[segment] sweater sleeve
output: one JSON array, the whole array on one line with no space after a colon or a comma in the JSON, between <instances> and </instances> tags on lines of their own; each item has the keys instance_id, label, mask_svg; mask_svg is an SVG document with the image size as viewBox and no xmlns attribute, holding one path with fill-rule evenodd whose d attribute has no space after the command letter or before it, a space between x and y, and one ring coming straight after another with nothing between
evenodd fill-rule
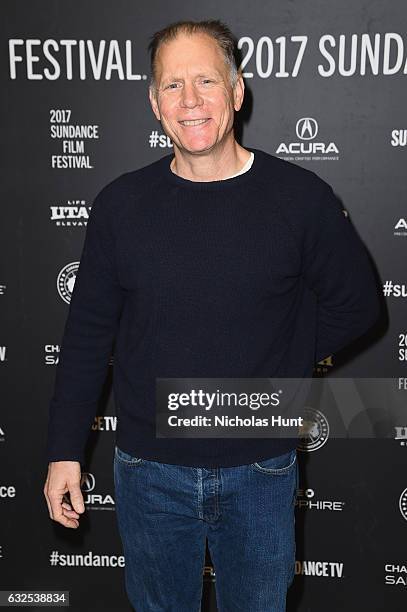
<instances>
[{"instance_id":1,"label":"sweater sleeve","mask_svg":"<svg viewBox=\"0 0 407 612\"><path fill-rule=\"evenodd\" d=\"M341 349L367 331L375 322L379 316L380 306L378 291L374 277L373 269L364 246L351 223L334 194L332 189L325 181L321 181L321 192L310 215L310 220L304 240L303 263L303 272L306 284L314 291L317 297L317 326L315 360L316 363Z\"/></svg>"},{"instance_id":2,"label":"sweater sleeve","mask_svg":"<svg viewBox=\"0 0 407 612\"><path fill-rule=\"evenodd\" d=\"M50 401L46 453L48 461L74 460L84 464L84 449L97 409L99 399L106 376L113 342L117 329L123 302L123 292L118 281L115 260L115 245L112 220L109 216L109 190L106 186L96 197L93 203L87 225L85 239L62 338L59 361L57 366L53 396Z\"/></svg>"}]
</instances>

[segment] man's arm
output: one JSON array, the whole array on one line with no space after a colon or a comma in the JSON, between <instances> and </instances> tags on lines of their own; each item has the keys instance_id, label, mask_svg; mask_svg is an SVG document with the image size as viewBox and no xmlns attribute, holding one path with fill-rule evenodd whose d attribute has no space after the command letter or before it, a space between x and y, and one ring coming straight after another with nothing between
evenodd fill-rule
<instances>
[{"instance_id":1,"label":"man's arm","mask_svg":"<svg viewBox=\"0 0 407 612\"><path fill-rule=\"evenodd\" d=\"M107 185L95 198L88 221L84 244L63 335L55 382L54 393L50 403L47 444L47 461L78 461L83 464L84 460L84 449L97 408L98 402L107 372L113 342L117 329L123 302L123 292L118 282L115 255L114 217L111 202L113 196L111 188Z\"/></svg>"},{"instance_id":2,"label":"man's arm","mask_svg":"<svg viewBox=\"0 0 407 612\"><path fill-rule=\"evenodd\" d=\"M367 331L378 319L380 308L379 296L371 264L364 246L329 185L321 180L319 194L310 214L309 224L304 238L303 251L303 272L306 284L317 294L317 330L315 363L338 351Z\"/></svg>"}]
</instances>

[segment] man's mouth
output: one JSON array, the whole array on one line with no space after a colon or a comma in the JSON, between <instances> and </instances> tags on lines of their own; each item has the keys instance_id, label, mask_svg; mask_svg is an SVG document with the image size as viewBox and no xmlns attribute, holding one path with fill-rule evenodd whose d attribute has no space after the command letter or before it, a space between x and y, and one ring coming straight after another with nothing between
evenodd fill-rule
<instances>
[{"instance_id":1,"label":"man's mouth","mask_svg":"<svg viewBox=\"0 0 407 612\"><path fill-rule=\"evenodd\" d=\"M186 126L195 126L203 124L209 121L210 118L203 118L203 119L179 121L180 124Z\"/></svg>"}]
</instances>

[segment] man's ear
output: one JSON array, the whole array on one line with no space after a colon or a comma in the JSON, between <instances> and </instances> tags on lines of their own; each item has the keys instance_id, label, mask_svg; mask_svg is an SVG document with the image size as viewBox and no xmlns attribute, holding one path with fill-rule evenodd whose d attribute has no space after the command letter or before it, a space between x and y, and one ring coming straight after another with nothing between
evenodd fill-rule
<instances>
[{"instance_id":1,"label":"man's ear","mask_svg":"<svg viewBox=\"0 0 407 612\"><path fill-rule=\"evenodd\" d=\"M161 119L157 100L155 91L151 85L149 87L149 98L152 109L158 121L162 120Z\"/></svg>"},{"instance_id":2,"label":"man's ear","mask_svg":"<svg viewBox=\"0 0 407 612\"><path fill-rule=\"evenodd\" d=\"M243 103L244 95L244 89L245 89L243 77L240 71L239 71L237 80L233 90L234 102L234 110L239 111Z\"/></svg>"}]
</instances>

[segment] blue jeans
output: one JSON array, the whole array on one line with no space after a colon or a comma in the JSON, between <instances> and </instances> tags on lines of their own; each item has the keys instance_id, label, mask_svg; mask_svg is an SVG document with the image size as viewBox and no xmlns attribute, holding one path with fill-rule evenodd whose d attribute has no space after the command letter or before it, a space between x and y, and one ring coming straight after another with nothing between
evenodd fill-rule
<instances>
[{"instance_id":1,"label":"blue jeans","mask_svg":"<svg viewBox=\"0 0 407 612\"><path fill-rule=\"evenodd\" d=\"M136 612L200 612L201 606L203 569L205 561L206 537L215 573L216 600L219 612L284 612L286 608L286 593L294 577L296 547L295 542L295 497L298 484L298 466L296 449L282 455L251 464L233 467L199 468L161 463L131 456L115 446L114 479L118 525L125 558L125 584L128 597Z\"/></svg>"}]
</instances>

